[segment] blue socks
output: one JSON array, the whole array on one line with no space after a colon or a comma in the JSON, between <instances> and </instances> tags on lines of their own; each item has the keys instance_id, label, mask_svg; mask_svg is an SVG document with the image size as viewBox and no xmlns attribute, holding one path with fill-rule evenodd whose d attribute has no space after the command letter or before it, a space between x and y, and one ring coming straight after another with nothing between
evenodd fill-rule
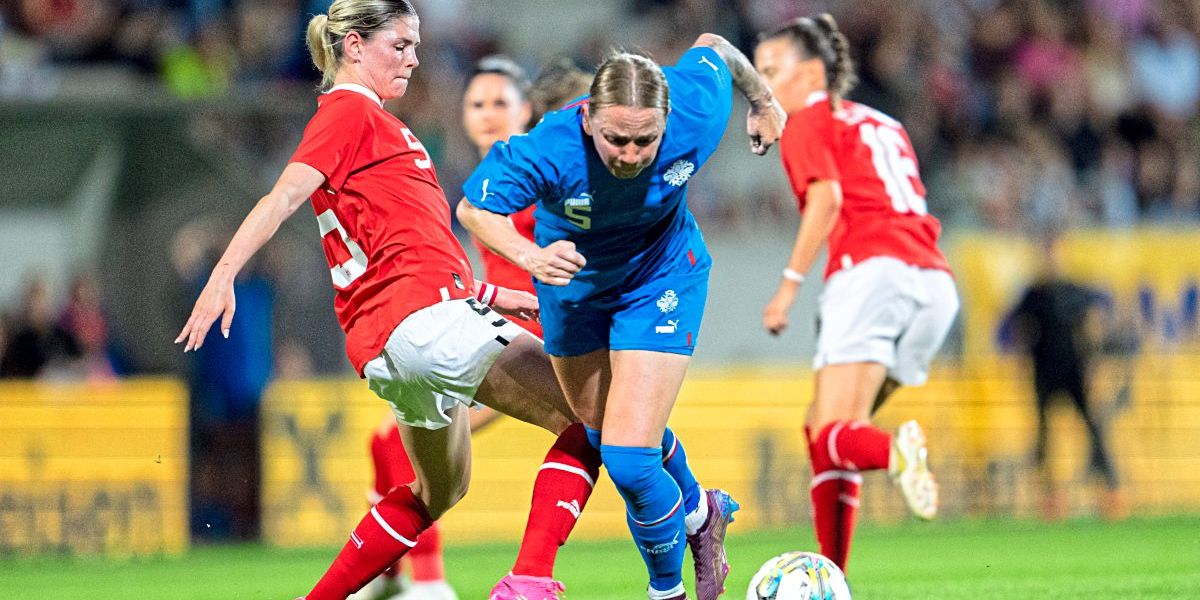
<instances>
[{"instance_id":1,"label":"blue socks","mask_svg":"<svg viewBox=\"0 0 1200 600\"><path fill-rule=\"evenodd\" d=\"M662 443L662 453L663 467L683 492L685 514L692 514L697 508L701 499L700 489L696 479L688 466L686 453L681 442L680 443L672 430L668 427L664 432ZM597 450L601 449L601 430L585 427L589 442Z\"/></svg>"},{"instance_id":2,"label":"blue socks","mask_svg":"<svg viewBox=\"0 0 1200 600\"><path fill-rule=\"evenodd\" d=\"M602 459L612 481L626 502L629 527L650 573L650 585L653 592L682 591L682 568L686 547L683 499L679 486L663 467L663 449L601 445Z\"/></svg>"},{"instance_id":3,"label":"blue socks","mask_svg":"<svg viewBox=\"0 0 1200 600\"><path fill-rule=\"evenodd\" d=\"M682 444L670 428L665 428L662 444L663 467L675 482L683 493L685 514L692 514L698 507L701 497L699 485L687 462L687 457Z\"/></svg>"}]
</instances>

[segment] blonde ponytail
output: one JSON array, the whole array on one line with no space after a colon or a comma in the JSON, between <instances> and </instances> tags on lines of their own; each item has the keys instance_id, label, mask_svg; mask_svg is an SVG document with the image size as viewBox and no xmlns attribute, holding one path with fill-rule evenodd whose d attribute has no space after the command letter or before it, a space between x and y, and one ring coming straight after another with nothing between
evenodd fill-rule
<instances>
[{"instance_id":1,"label":"blonde ponytail","mask_svg":"<svg viewBox=\"0 0 1200 600\"><path fill-rule=\"evenodd\" d=\"M332 86L337 67L337 59L333 45L330 41L328 29L328 15L320 14L311 18L307 28L306 41L313 62L318 71L322 73L323 78L321 88L326 89Z\"/></svg>"}]
</instances>

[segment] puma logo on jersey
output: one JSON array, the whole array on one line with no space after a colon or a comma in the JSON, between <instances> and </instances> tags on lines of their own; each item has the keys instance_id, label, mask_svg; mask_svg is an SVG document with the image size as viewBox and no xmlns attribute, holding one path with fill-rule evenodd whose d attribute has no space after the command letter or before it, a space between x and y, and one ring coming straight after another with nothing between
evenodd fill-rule
<instances>
[{"instance_id":1,"label":"puma logo on jersey","mask_svg":"<svg viewBox=\"0 0 1200 600\"><path fill-rule=\"evenodd\" d=\"M718 67L709 60L707 56L702 56L698 62L702 64L706 64L715 71L719 71Z\"/></svg>"},{"instance_id":2,"label":"puma logo on jersey","mask_svg":"<svg viewBox=\"0 0 1200 600\"><path fill-rule=\"evenodd\" d=\"M482 195L479 202L486 202L487 196L495 194L493 193L488 193L487 189L490 182L490 178L483 180L482 187Z\"/></svg>"},{"instance_id":3,"label":"puma logo on jersey","mask_svg":"<svg viewBox=\"0 0 1200 600\"><path fill-rule=\"evenodd\" d=\"M662 334L673 334L676 332L679 319L674 320L668 320L666 325L655 326L655 333Z\"/></svg>"},{"instance_id":4,"label":"puma logo on jersey","mask_svg":"<svg viewBox=\"0 0 1200 600\"><path fill-rule=\"evenodd\" d=\"M564 206L571 207L590 207L593 199L592 194L586 193L582 193L577 197L569 198L564 201Z\"/></svg>"},{"instance_id":5,"label":"puma logo on jersey","mask_svg":"<svg viewBox=\"0 0 1200 600\"><path fill-rule=\"evenodd\" d=\"M581 508L580 508L577 500L573 499L570 502L558 501L556 505L568 511L577 521L581 514Z\"/></svg>"},{"instance_id":6,"label":"puma logo on jersey","mask_svg":"<svg viewBox=\"0 0 1200 600\"><path fill-rule=\"evenodd\" d=\"M364 545L364 541L358 536L356 532L352 531L350 537L350 539L357 549L361 549Z\"/></svg>"}]
</instances>

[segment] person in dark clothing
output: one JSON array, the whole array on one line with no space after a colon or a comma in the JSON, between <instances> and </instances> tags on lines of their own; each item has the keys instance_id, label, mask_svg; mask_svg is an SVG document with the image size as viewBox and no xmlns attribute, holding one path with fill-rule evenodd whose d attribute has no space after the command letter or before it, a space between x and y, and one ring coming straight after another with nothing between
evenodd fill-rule
<instances>
[{"instance_id":1,"label":"person in dark clothing","mask_svg":"<svg viewBox=\"0 0 1200 600\"><path fill-rule=\"evenodd\" d=\"M62 360L74 351L74 343L70 336L56 325L54 319L54 308L47 282L34 276L27 283L20 311L9 326L9 334L4 348L0 353L0 378L33 378L41 375L46 367Z\"/></svg>"},{"instance_id":2,"label":"person in dark clothing","mask_svg":"<svg viewBox=\"0 0 1200 600\"><path fill-rule=\"evenodd\" d=\"M254 541L261 534L261 447L259 443L260 402L271 377L273 356L272 317L275 296L273 280L265 269L251 264L233 284L237 297L238 335L225 339L216 328L210 330L203 348L191 354L187 380L190 398L189 429L191 465L189 485L190 524L193 541ZM196 296L207 280L207 268L217 262L218 245L224 231L208 217L199 217L177 231L172 248L172 260L179 278L180 288L188 299Z\"/></svg>"},{"instance_id":3,"label":"person in dark clothing","mask_svg":"<svg viewBox=\"0 0 1200 600\"><path fill-rule=\"evenodd\" d=\"M1048 411L1057 398L1065 396L1083 420L1090 440L1089 472L1101 476L1107 490L1101 509L1105 516L1118 517L1123 508L1119 495L1119 481L1111 453L1107 447L1104 428L1089 400L1089 385L1094 356L1100 344L1098 312L1108 301L1100 291L1065 279L1059 269L1054 240L1047 244L1042 273L1027 289L1005 320L1002 329L1006 338L1016 338L1028 353L1032 363L1038 417L1037 434L1034 458L1047 486L1044 508L1045 517L1056 518L1063 513L1063 501L1045 470L1049 435Z\"/></svg>"}]
</instances>

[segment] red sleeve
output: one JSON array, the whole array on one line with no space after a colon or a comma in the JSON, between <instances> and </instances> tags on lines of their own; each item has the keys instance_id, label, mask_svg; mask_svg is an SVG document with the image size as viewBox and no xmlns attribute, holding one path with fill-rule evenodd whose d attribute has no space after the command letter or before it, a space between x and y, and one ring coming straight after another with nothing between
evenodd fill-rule
<instances>
[{"instance_id":1,"label":"red sleeve","mask_svg":"<svg viewBox=\"0 0 1200 600\"><path fill-rule=\"evenodd\" d=\"M781 141L781 150L784 166L800 207L804 208L807 188L812 181L821 180L840 180L841 176L834 155L832 118L822 119L820 114L812 110L805 110L788 119Z\"/></svg>"},{"instance_id":2,"label":"red sleeve","mask_svg":"<svg viewBox=\"0 0 1200 600\"><path fill-rule=\"evenodd\" d=\"M357 94L346 94L340 97L330 98L320 105L316 113L305 128L301 142L289 162L297 162L309 165L322 173L332 189L339 192L351 172L367 126L367 112L356 100Z\"/></svg>"}]
</instances>

